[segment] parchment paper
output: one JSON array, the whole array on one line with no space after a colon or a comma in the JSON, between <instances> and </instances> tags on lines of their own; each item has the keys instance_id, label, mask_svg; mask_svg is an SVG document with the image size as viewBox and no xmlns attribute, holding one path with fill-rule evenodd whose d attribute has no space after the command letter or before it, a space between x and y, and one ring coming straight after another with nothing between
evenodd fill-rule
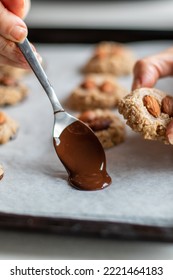
<instances>
[{"instance_id":1,"label":"parchment paper","mask_svg":"<svg viewBox=\"0 0 173 280\"><path fill-rule=\"evenodd\" d=\"M13 107L5 107L5 111L20 123L20 129L16 139L0 147L0 161L5 170L5 175L0 184L0 212L18 214L25 214L39 216L69 218L88 220L125 222L150 225L173 226L173 147L154 141L145 141L137 134L127 127L127 140L122 144L106 151L108 169L113 181L111 186L101 191L87 192L77 190L68 185L66 172L56 155L52 143L53 114L51 106L47 97L33 74L24 79L30 89L29 97L21 103ZM82 78L80 69L91 55L93 45L43 45L38 47L39 51L44 58L46 71L62 103ZM138 57L155 53L170 46L172 42L145 42L128 44ZM173 79L168 78L159 82L157 87L169 92L173 92ZM120 78L120 82L130 90L132 77Z\"/></svg>"}]
</instances>

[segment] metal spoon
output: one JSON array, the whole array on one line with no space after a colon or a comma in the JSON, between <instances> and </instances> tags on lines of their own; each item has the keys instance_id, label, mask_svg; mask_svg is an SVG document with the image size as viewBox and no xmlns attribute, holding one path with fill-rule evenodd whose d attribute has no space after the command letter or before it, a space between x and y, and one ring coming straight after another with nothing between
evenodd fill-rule
<instances>
[{"instance_id":1,"label":"metal spoon","mask_svg":"<svg viewBox=\"0 0 173 280\"><path fill-rule=\"evenodd\" d=\"M52 105L55 118L54 117L53 141L56 152L69 174L69 181L71 185L79 189L90 190L103 189L111 183L111 179L106 170L106 160L104 151L98 139L90 128L81 121L80 121L65 111L61 105L41 65L35 55L27 38L23 43L18 43L18 46L34 72L45 91Z\"/></svg>"}]
</instances>

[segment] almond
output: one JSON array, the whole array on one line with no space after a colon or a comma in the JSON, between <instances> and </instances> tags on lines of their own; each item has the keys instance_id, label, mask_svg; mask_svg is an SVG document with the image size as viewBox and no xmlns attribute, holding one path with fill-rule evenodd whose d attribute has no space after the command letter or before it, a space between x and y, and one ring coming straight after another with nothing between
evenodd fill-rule
<instances>
[{"instance_id":1,"label":"almond","mask_svg":"<svg viewBox=\"0 0 173 280\"><path fill-rule=\"evenodd\" d=\"M112 93L113 92L115 88L114 84L109 81L105 81L100 87L100 90L103 92L108 93Z\"/></svg>"},{"instance_id":2,"label":"almond","mask_svg":"<svg viewBox=\"0 0 173 280\"><path fill-rule=\"evenodd\" d=\"M162 112L167 114L171 117L173 117L173 97L171 96L167 96L163 98L162 103L162 108L161 106Z\"/></svg>"},{"instance_id":3,"label":"almond","mask_svg":"<svg viewBox=\"0 0 173 280\"><path fill-rule=\"evenodd\" d=\"M87 89L92 89L96 87L96 85L94 81L90 79L86 79L81 85L82 88Z\"/></svg>"},{"instance_id":4,"label":"almond","mask_svg":"<svg viewBox=\"0 0 173 280\"><path fill-rule=\"evenodd\" d=\"M96 117L96 116L95 112L91 111L88 110L88 111L83 112L79 117L80 120L87 123L93 121Z\"/></svg>"},{"instance_id":5,"label":"almond","mask_svg":"<svg viewBox=\"0 0 173 280\"><path fill-rule=\"evenodd\" d=\"M156 118L160 116L161 112L161 110L160 106L158 102L155 98L155 97L149 95L145 95L147 96L144 96L143 101L144 105L147 109L150 114L154 117Z\"/></svg>"},{"instance_id":6,"label":"almond","mask_svg":"<svg viewBox=\"0 0 173 280\"><path fill-rule=\"evenodd\" d=\"M100 47L95 50L95 55L93 55L97 58L101 59L105 58L108 54L107 50L103 47Z\"/></svg>"},{"instance_id":7,"label":"almond","mask_svg":"<svg viewBox=\"0 0 173 280\"><path fill-rule=\"evenodd\" d=\"M97 119L96 119L89 123L90 128L94 131L94 132L103 130L108 129L111 123L111 120L107 118L99 118Z\"/></svg>"}]
</instances>

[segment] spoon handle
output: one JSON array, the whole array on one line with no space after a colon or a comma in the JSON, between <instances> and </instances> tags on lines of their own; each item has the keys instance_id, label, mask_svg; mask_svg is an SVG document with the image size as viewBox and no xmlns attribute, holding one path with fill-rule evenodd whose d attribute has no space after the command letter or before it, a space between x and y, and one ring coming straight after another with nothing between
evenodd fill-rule
<instances>
[{"instance_id":1,"label":"spoon handle","mask_svg":"<svg viewBox=\"0 0 173 280\"><path fill-rule=\"evenodd\" d=\"M29 64L31 68L35 74L39 81L42 86L47 94L50 101L52 105L54 113L55 112L64 111L56 95L54 90L49 81L48 78L41 65L34 53L27 38L21 43L17 43L18 46L21 51Z\"/></svg>"}]
</instances>

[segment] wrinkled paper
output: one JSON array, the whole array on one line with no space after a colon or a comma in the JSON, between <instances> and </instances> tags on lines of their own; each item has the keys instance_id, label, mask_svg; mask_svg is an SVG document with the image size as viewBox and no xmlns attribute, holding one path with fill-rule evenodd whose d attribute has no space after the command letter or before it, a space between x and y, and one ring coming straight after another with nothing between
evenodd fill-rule
<instances>
[{"instance_id":1,"label":"wrinkled paper","mask_svg":"<svg viewBox=\"0 0 173 280\"><path fill-rule=\"evenodd\" d=\"M173 147L159 142L143 140L141 136L133 132L126 126L127 138L124 143L106 151L108 170L112 178L112 185L101 191L95 191L89 192L76 190L68 184L66 171L59 160L54 150L52 140L53 116L51 105L45 93L34 75L30 74L24 79L29 88L28 98L14 107L7 107L3 110L20 123L20 129L16 139L0 147L0 162L3 166L5 171L4 179L0 181L0 212L16 214L24 214L47 217L68 218L87 220L108 221L153 225L173 226ZM38 49L44 60L47 74L62 104L72 90L82 80L81 68L90 56L93 48L91 45L39 45ZM142 42L129 44L136 54L137 58L156 53L170 46L171 42ZM173 78L166 78L158 83L157 87L173 94ZM126 77L118 79L130 92L132 77Z\"/></svg>"}]
</instances>

